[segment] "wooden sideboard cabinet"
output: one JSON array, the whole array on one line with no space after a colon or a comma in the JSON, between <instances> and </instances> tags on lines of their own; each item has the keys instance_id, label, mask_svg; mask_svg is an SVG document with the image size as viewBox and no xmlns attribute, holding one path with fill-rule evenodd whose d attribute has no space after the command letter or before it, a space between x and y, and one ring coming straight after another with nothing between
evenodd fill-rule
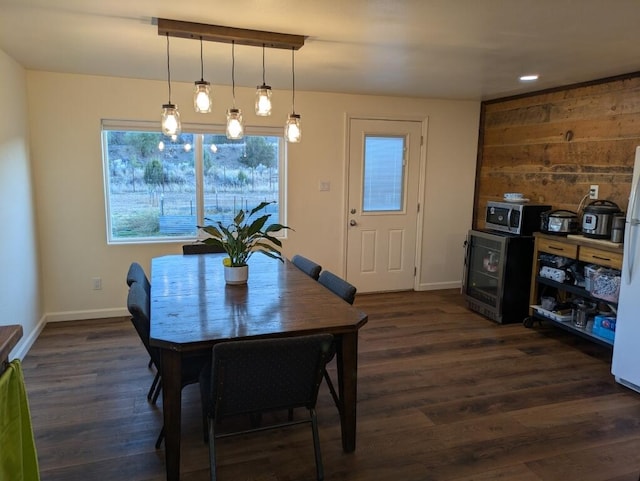
<instances>
[{"instance_id":1,"label":"wooden sideboard cabinet","mask_svg":"<svg viewBox=\"0 0 640 481\"><path fill-rule=\"evenodd\" d=\"M582 271L585 265L593 265L618 270L622 270L623 245L603 240L587 238L581 235L557 236L540 233L534 233L535 238L530 295L530 306L542 306L541 297L548 296L554 297L559 301L578 298L613 305L617 302L603 300L593 296L583 287L573 283L541 276L541 254L548 254L561 257L575 262L578 271ZM576 327L569 312L561 313L549 312L538 308L530 307L529 316L523 324L527 327L532 327L535 320L547 321L556 326L603 345L612 346L614 341L592 332L593 321L588 322L586 327Z\"/></svg>"}]
</instances>

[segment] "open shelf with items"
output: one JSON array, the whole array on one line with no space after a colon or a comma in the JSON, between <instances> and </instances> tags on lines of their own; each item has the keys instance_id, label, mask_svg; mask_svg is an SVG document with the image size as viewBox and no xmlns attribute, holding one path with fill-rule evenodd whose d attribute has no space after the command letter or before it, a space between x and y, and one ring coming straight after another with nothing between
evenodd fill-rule
<instances>
[{"instance_id":1,"label":"open shelf with items","mask_svg":"<svg viewBox=\"0 0 640 481\"><path fill-rule=\"evenodd\" d=\"M558 279L554 279L541 275L541 269L545 264L543 258L546 254L568 262L564 265L574 264L574 272L581 272L586 264L616 270L620 270L622 266L622 245L595 239L591 239L576 235L564 237L535 233L535 239L530 296L529 316L524 322L525 327L532 327L535 320L546 322L579 336L608 347L613 346L613 340L593 331L593 321L587 322L585 326L578 326L574 323L571 315L562 315L542 308L540 304L543 297L553 297L566 307L569 301L583 300L615 308L617 303L617 298L604 299L600 296L595 296L581 285L573 284L569 278L565 279L560 269L553 270L554 274L558 273Z\"/></svg>"}]
</instances>

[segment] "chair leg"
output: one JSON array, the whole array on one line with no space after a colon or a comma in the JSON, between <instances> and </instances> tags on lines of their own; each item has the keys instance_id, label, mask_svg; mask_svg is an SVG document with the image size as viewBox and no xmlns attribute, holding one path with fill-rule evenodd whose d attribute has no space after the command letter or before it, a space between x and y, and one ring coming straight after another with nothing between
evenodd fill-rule
<instances>
[{"instance_id":1,"label":"chair leg","mask_svg":"<svg viewBox=\"0 0 640 481\"><path fill-rule=\"evenodd\" d=\"M320 443L318 429L317 418L316 414L315 409L310 409L311 422L313 438L316 467L317 477L317 481L323 481L324 478L323 465L321 457Z\"/></svg>"},{"instance_id":2,"label":"chair leg","mask_svg":"<svg viewBox=\"0 0 640 481\"><path fill-rule=\"evenodd\" d=\"M216 481L216 464L215 441L215 421L210 417L208 417L208 426L209 448L210 470L210 481Z\"/></svg>"},{"instance_id":3,"label":"chair leg","mask_svg":"<svg viewBox=\"0 0 640 481\"><path fill-rule=\"evenodd\" d=\"M330 378L329 374L326 369L323 369L323 375L326 381L333 399L336 406L340 414L342 413L342 403L336 391Z\"/></svg>"},{"instance_id":4,"label":"chair leg","mask_svg":"<svg viewBox=\"0 0 640 481\"><path fill-rule=\"evenodd\" d=\"M158 371L155 376L151 386L148 392L147 397L148 401L151 401L152 398L155 392L155 391L160 379L160 374ZM155 404L155 401L152 403Z\"/></svg>"},{"instance_id":5,"label":"chair leg","mask_svg":"<svg viewBox=\"0 0 640 481\"><path fill-rule=\"evenodd\" d=\"M161 379L160 379L156 386L156 389L151 402L154 406L156 403L162 388L162 383Z\"/></svg>"},{"instance_id":6,"label":"chair leg","mask_svg":"<svg viewBox=\"0 0 640 481\"><path fill-rule=\"evenodd\" d=\"M160 432L155 444L155 448L158 449L161 447L162 442L164 438L164 426L163 426Z\"/></svg>"}]
</instances>

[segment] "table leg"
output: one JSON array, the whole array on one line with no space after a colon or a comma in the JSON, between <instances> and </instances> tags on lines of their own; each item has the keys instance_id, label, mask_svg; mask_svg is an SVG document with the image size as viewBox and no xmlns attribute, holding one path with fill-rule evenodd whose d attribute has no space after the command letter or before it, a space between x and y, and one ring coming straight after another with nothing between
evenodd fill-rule
<instances>
[{"instance_id":1,"label":"table leg","mask_svg":"<svg viewBox=\"0 0 640 481\"><path fill-rule=\"evenodd\" d=\"M356 443L356 415L357 393L357 368L358 346L358 334L355 330L353 333L343 334L337 340L337 354L336 358L338 375L339 395L342 403L341 424L342 443L344 452L351 452L355 451Z\"/></svg>"},{"instance_id":2,"label":"table leg","mask_svg":"<svg viewBox=\"0 0 640 481\"><path fill-rule=\"evenodd\" d=\"M181 420L181 352L166 349L162 349L162 371L163 408L165 439L165 451L166 473L167 481L179 481L180 477Z\"/></svg>"}]
</instances>

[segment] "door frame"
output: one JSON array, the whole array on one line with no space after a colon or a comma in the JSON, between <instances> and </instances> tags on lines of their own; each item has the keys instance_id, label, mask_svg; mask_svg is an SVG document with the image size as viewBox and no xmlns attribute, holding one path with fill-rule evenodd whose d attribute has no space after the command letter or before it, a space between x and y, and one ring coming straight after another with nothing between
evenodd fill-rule
<instances>
[{"instance_id":1,"label":"door frame","mask_svg":"<svg viewBox=\"0 0 640 481\"><path fill-rule=\"evenodd\" d=\"M428 137L428 116L407 115L403 116L365 115L351 114L347 112L344 116L345 130L343 176L345 180L343 186L343 209L341 217L343 245L342 252L342 271L346 278L347 268L348 245L347 238L347 214L349 206L349 190L350 180L349 176L351 159L349 154L351 134L351 120L392 121L405 121L420 122L422 140L420 148L419 164L418 199L420 207L417 217L415 248L415 260L416 274L414 278L413 290L417 292L421 283L421 274L422 246L425 204L426 168Z\"/></svg>"}]
</instances>

